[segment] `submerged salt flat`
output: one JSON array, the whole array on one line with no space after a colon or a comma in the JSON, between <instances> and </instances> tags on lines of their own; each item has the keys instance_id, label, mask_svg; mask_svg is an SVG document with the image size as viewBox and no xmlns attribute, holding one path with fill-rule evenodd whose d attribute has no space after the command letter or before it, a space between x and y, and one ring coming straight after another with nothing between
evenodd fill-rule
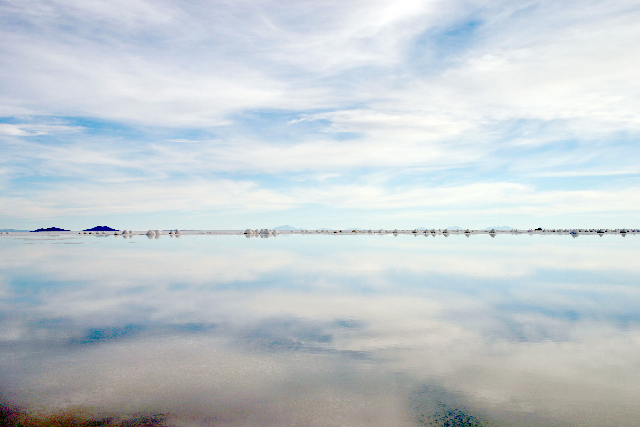
<instances>
[{"instance_id":1,"label":"submerged salt flat","mask_svg":"<svg viewBox=\"0 0 640 427\"><path fill-rule=\"evenodd\" d=\"M402 426L439 425L458 419L469 425L634 425L640 417L640 282L639 237L611 238L526 235L418 238L408 235L362 235L352 239L337 239L332 235L283 235L268 239L198 234L149 239L144 235L91 238L72 234L11 236L0 239L0 384L5 401L33 410L82 410L90 414L163 414L172 425L305 425L310 426L359 425Z\"/></svg>"}]
</instances>

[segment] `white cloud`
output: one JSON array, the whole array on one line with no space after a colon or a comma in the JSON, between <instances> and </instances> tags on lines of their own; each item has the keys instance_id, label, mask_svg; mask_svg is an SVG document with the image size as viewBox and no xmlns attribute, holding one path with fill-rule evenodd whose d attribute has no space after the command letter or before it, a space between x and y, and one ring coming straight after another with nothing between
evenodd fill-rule
<instances>
[{"instance_id":1,"label":"white cloud","mask_svg":"<svg viewBox=\"0 0 640 427\"><path fill-rule=\"evenodd\" d=\"M202 210L249 211L282 210L295 206L296 202L286 194L263 188L251 181L219 180L181 182L173 180L158 181L140 184L127 183L109 183L108 188L94 183L67 185L58 183L55 188L30 192L29 197L13 196L0 198L3 207L2 214L13 217L41 218L62 215L75 215L120 214L178 211L195 212Z\"/></svg>"},{"instance_id":2,"label":"white cloud","mask_svg":"<svg viewBox=\"0 0 640 427\"><path fill-rule=\"evenodd\" d=\"M24 130L20 127L16 125L8 124L0 124L0 133L5 135L16 136L20 136L29 135L29 133Z\"/></svg>"},{"instance_id":3,"label":"white cloud","mask_svg":"<svg viewBox=\"0 0 640 427\"><path fill-rule=\"evenodd\" d=\"M16 23L3 30L6 42L2 58L9 66L3 69L3 78L13 84L5 88L7 95L38 114L83 115L132 122L176 126L207 126L225 123L229 114L245 109L266 108L307 108L327 103L327 89L304 83L286 71L286 66L317 75L319 69L331 69L332 73L364 64L386 62L398 51L395 32L378 34L389 26L401 26L407 18L418 23L421 4L354 4L336 3L324 6L309 2L284 6L276 2L256 6L251 3L192 5L159 4L136 1L123 6L113 2L99 5L81 3L69 4L32 2L27 12L15 5L4 6L7 15L16 17Z\"/></svg>"},{"instance_id":4,"label":"white cloud","mask_svg":"<svg viewBox=\"0 0 640 427\"><path fill-rule=\"evenodd\" d=\"M398 184L383 175L363 175L354 183L337 183L335 178L311 182L306 180L272 188L252 179L223 179L218 177L177 179L169 173L187 165L187 161L178 159L176 167L169 171L158 171L155 175L134 179L118 173L93 181L66 183L44 184L26 194L6 194L1 198L2 214L10 217L39 218L66 215L118 214L179 211L183 212L214 211L239 212L281 211L294 208L311 207L366 211L390 211L400 219L407 214L406 210L416 209L429 215L472 215L481 214L499 217L506 215L519 215L525 218L565 215L615 213L627 212L636 216L640 210L639 188L632 187L609 190L546 190L523 184L503 181L453 185ZM128 161L89 156L83 164L104 165L122 167L132 164L144 163L145 158ZM294 156L286 160L287 165L295 165L295 160L305 158L318 162L318 157ZM194 161L193 168L206 171L206 162ZM68 172L78 168L77 173L82 174L82 166L71 164ZM326 161L330 159L330 154L326 153ZM337 165L344 164L337 158ZM83 153L75 153L82 158Z\"/></svg>"},{"instance_id":5,"label":"white cloud","mask_svg":"<svg viewBox=\"0 0 640 427\"><path fill-rule=\"evenodd\" d=\"M511 117L549 120L578 118L586 133L603 126L608 129L625 128L637 130L640 123L632 111L636 109L640 87L634 76L640 68L640 57L633 47L640 33L637 26L638 12L629 2L574 2L559 4L543 2L532 7L531 13L519 13L507 19L489 24L484 34L486 39L463 56L458 64L436 78L425 83L425 89L441 91L441 101L446 102L445 98L453 100L452 108L468 107L484 112L485 117L496 119Z\"/></svg>"},{"instance_id":6,"label":"white cloud","mask_svg":"<svg viewBox=\"0 0 640 427\"><path fill-rule=\"evenodd\" d=\"M6 4L6 13L21 19L2 31L8 42L4 49L4 79L13 83L5 91L30 109L46 114L78 114L141 123L188 126L225 124L230 114L244 109L336 107L344 103L375 102L376 114L387 114L389 110L404 111L406 123L421 123L412 113L424 108L491 120L509 117L532 117L548 120L577 117L613 126L637 126L635 109L639 60L632 45L637 38L636 14L630 4L618 2L597 3L571 2L560 5L538 1L515 6L493 1L472 7L441 2L301 2L284 6L278 2L193 5L136 1L123 6L113 2L98 5L83 3L68 4L32 2L22 8ZM463 50L452 54L454 61L426 77L406 65L413 55L428 54L437 48L439 33L470 20L480 20L477 37ZM426 42L414 52L416 37L426 37ZM378 72L362 72L363 66L380 67ZM40 28L35 32L20 26L19 22ZM69 27L56 27L61 22Z\"/></svg>"},{"instance_id":7,"label":"white cloud","mask_svg":"<svg viewBox=\"0 0 640 427\"><path fill-rule=\"evenodd\" d=\"M438 208L447 211L463 208L468 215L484 211L496 213L521 213L531 215L569 214L593 212L618 212L625 211L638 212L640 205L637 188L632 188L608 191L604 190L582 191L543 191L531 186L506 182L493 182L454 186L406 186L398 188L386 188L375 185L327 185L322 188L313 189L305 188L296 189L295 194L298 200L305 198L310 202L344 208L373 209Z\"/></svg>"},{"instance_id":8,"label":"white cloud","mask_svg":"<svg viewBox=\"0 0 640 427\"><path fill-rule=\"evenodd\" d=\"M0 123L0 135L13 136L33 136L46 135L54 133L61 133L76 132L80 130L80 128L71 126L51 124L14 124Z\"/></svg>"}]
</instances>

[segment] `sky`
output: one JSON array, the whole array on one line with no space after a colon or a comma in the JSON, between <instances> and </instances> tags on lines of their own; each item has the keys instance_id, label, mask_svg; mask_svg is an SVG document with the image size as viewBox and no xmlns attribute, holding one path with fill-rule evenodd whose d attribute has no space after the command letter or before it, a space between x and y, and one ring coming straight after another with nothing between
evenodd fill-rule
<instances>
[{"instance_id":1,"label":"sky","mask_svg":"<svg viewBox=\"0 0 640 427\"><path fill-rule=\"evenodd\" d=\"M136 229L227 229L268 228L286 224L302 228L426 228L511 226L521 228L640 227L640 4L636 1L513 1L491 0L461 1L297 1L29 0L0 2L0 228L30 229L53 226L80 230L98 225Z\"/></svg>"}]
</instances>

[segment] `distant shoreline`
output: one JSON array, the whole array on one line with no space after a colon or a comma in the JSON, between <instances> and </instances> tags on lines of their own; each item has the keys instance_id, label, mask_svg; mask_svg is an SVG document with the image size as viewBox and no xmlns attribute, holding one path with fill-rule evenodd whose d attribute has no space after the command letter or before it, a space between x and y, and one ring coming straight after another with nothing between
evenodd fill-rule
<instances>
[{"instance_id":1,"label":"distant shoreline","mask_svg":"<svg viewBox=\"0 0 640 427\"><path fill-rule=\"evenodd\" d=\"M119 231L99 231L95 232L79 231L21 231L0 232L0 236L46 235L51 236L55 235L68 236L76 235L91 236L120 236L125 237L140 236L153 237L157 238L161 236L177 237L189 235L244 235L248 237L274 237L280 235L354 235L369 234L386 235L390 234L397 235L444 235L489 235L493 237L506 234L517 235L525 234L534 235L570 235L574 237L581 235L623 235L640 233L640 229L629 229L625 228L615 229L530 229L526 230L516 229L509 230L441 229L378 229L374 230L348 229L315 229L286 230L264 229L226 230L182 230L177 234L172 230L164 230L134 231L130 234Z\"/></svg>"}]
</instances>

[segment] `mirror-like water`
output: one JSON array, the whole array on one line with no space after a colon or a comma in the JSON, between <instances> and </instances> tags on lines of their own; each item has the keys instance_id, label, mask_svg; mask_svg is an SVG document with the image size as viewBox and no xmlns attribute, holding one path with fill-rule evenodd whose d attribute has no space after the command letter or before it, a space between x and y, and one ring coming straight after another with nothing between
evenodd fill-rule
<instances>
[{"instance_id":1,"label":"mirror-like water","mask_svg":"<svg viewBox=\"0 0 640 427\"><path fill-rule=\"evenodd\" d=\"M80 411L90 417L128 417L154 415L163 423L181 426L312 426L529 425L608 426L637 425L640 409L640 237L584 236L470 236L430 237L405 235L311 236L300 235L248 240L242 236L190 236L153 238L69 236L8 236L0 238L0 385L4 402L33 412Z\"/></svg>"}]
</instances>

